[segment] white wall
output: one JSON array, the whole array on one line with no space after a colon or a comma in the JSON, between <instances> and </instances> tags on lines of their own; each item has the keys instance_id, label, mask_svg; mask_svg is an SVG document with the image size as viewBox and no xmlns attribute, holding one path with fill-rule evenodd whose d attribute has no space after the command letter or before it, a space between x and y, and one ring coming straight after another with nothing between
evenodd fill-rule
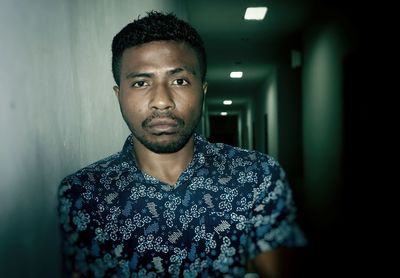
<instances>
[{"instance_id":1,"label":"white wall","mask_svg":"<svg viewBox=\"0 0 400 278\"><path fill-rule=\"evenodd\" d=\"M55 0L1 0L0 8L0 155L0 277L58 277L60 264L59 241L56 210L57 204L56 192L59 182L63 177L88 164L119 150L128 132L122 119L112 89L113 83L111 71L111 41L116 32L137 16L151 9L174 11L179 16L186 18L184 1L172 0L132 1L87 0L83 1Z\"/></svg>"}]
</instances>

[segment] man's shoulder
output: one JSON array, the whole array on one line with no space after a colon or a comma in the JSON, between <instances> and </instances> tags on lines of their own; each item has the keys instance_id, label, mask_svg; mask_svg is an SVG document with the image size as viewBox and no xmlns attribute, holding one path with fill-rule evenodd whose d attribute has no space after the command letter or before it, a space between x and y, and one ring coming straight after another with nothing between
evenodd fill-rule
<instances>
[{"instance_id":1,"label":"man's shoulder","mask_svg":"<svg viewBox=\"0 0 400 278\"><path fill-rule=\"evenodd\" d=\"M216 151L215 152L214 160L216 159L222 161L225 165L225 169L235 169L234 173L240 175L252 172L260 174L265 177L270 177L272 180L283 179L285 178L285 173L283 169L277 160L273 157L267 154L254 150L250 150L232 146L222 143L215 143L211 144Z\"/></svg>"},{"instance_id":2,"label":"man's shoulder","mask_svg":"<svg viewBox=\"0 0 400 278\"><path fill-rule=\"evenodd\" d=\"M237 147L222 143L215 143L214 145L219 151L219 153L225 156L231 160L238 160L247 161L255 163L265 163L271 166L279 166L279 164L277 160L271 156L267 154L254 150L245 149Z\"/></svg>"},{"instance_id":3,"label":"man's shoulder","mask_svg":"<svg viewBox=\"0 0 400 278\"><path fill-rule=\"evenodd\" d=\"M118 168L123 162L121 159L121 152L118 152L88 165L65 177L63 179L61 183L66 184L66 183L71 185L74 184L81 184L87 181L92 181L93 182L99 179L112 169Z\"/></svg>"},{"instance_id":4,"label":"man's shoulder","mask_svg":"<svg viewBox=\"0 0 400 278\"><path fill-rule=\"evenodd\" d=\"M246 149L238 147L223 143L210 142L204 137L196 133L196 137L197 146L199 146L199 152L203 153L203 155L217 159L222 157L226 158L230 160L237 160L248 161L257 163L258 162L262 163L264 162L269 164L272 166L277 165L279 166L278 162L272 157L267 154L259 152L260 151Z\"/></svg>"}]
</instances>

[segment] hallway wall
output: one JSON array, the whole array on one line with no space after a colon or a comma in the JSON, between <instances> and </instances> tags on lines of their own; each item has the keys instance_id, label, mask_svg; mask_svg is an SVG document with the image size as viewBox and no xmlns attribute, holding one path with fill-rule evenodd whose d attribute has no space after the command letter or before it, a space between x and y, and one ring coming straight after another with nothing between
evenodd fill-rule
<instances>
[{"instance_id":1,"label":"hallway wall","mask_svg":"<svg viewBox=\"0 0 400 278\"><path fill-rule=\"evenodd\" d=\"M140 14L152 9L173 11L182 18L187 18L183 1L173 0L153 0L149 1L131 0L110 1L104 0L40 0L36 1L20 0L2 0L0 4L0 36L2 41L0 45L0 131L0 277L59 277L60 256L57 220L57 187L63 177L90 163L119 150L128 133L119 111L118 103L112 90L113 82L111 71L111 41L116 32Z\"/></svg>"},{"instance_id":2,"label":"hallway wall","mask_svg":"<svg viewBox=\"0 0 400 278\"><path fill-rule=\"evenodd\" d=\"M343 273L343 257L339 266L335 261L337 256L343 252L343 242L339 237L337 232L339 228L338 224L342 189L343 148L343 59L351 47L345 26L337 21L333 22L318 22L309 30L305 39L304 50L304 60L302 76L302 99L303 127L305 206L307 211L308 233L314 257L309 260L317 262L309 264L316 271L323 271L317 275L324 275L326 269L334 269L331 274Z\"/></svg>"},{"instance_id":3,"label":"hallway wall","mask_svg":"<svg viewBox=\"0 0 400 278\"><path fill-rule=\"evenodd\" d=\"M269 75L264 85L261 89L255 105L255 117L254 115L255 126L254 131L256 139L255 149L260 152L267 153L277 159L279 159L278 146L279 141L278 134L279 136L278 123L278 96L277 73L275 67Z\"/></svg>"},{"instance_id":4,"label":"hallway wall","mask_svg":"<svg viewBox=\"0 0 400 278\"><path fill-rule=\"evenodd\" d=\"M335 200L333 198L336 194L337 187L340 183L341 171L342 137L342 60L346 50L346 46L340 31L337 26L327 25L317 30L312 30L306 41L302 82L303 86L303 133L305 168L305 181L308 188L310 205L319 208L322 214L326 214Z\"/></svg>"}]
</instances>

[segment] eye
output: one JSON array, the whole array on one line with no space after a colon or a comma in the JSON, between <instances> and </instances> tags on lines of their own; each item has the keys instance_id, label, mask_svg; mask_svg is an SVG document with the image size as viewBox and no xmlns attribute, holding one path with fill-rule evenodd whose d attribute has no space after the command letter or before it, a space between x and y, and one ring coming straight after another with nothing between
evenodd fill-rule
<instances>
[{"instance_id":1,"label":"eye","mask_svg":"<svg viewBox=\"0 0 400 278\"><path fill-rule=\"evenodd\" d=\"M148 83L145 81L136 81L138 82L134 82L132 85L132 87L139 88L146 86L148 86Z\"/></svg>"},{"instance_id":2,"label":"eye","mask_svg":"<svg viewBox=\"0 0 400 278\"><path fill-rule=\"evenodd\" d=\"M173 85L184 86L190 84L184 79L177 79L173 81Z\"/></svg>"}]
</instances>

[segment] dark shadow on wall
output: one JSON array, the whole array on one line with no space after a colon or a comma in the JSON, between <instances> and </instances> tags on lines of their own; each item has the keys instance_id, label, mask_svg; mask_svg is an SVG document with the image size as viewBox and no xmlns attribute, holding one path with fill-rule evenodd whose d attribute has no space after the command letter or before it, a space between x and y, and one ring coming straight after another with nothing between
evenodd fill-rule
<instances>
[{"instance_id":1,"label":"dark shadow on wall","mask_svg":"<svg viewBox=\"0 0 400 278\"><path fill-rule=\"evenodd\" d=\"M214 115L210 115L209 119L210 123L210 135L208 139L210 142L217 143L223 143L228 144L232 146L238 146L238 116L236 115L218 116Z\"/></svg>"}]
</instances>

